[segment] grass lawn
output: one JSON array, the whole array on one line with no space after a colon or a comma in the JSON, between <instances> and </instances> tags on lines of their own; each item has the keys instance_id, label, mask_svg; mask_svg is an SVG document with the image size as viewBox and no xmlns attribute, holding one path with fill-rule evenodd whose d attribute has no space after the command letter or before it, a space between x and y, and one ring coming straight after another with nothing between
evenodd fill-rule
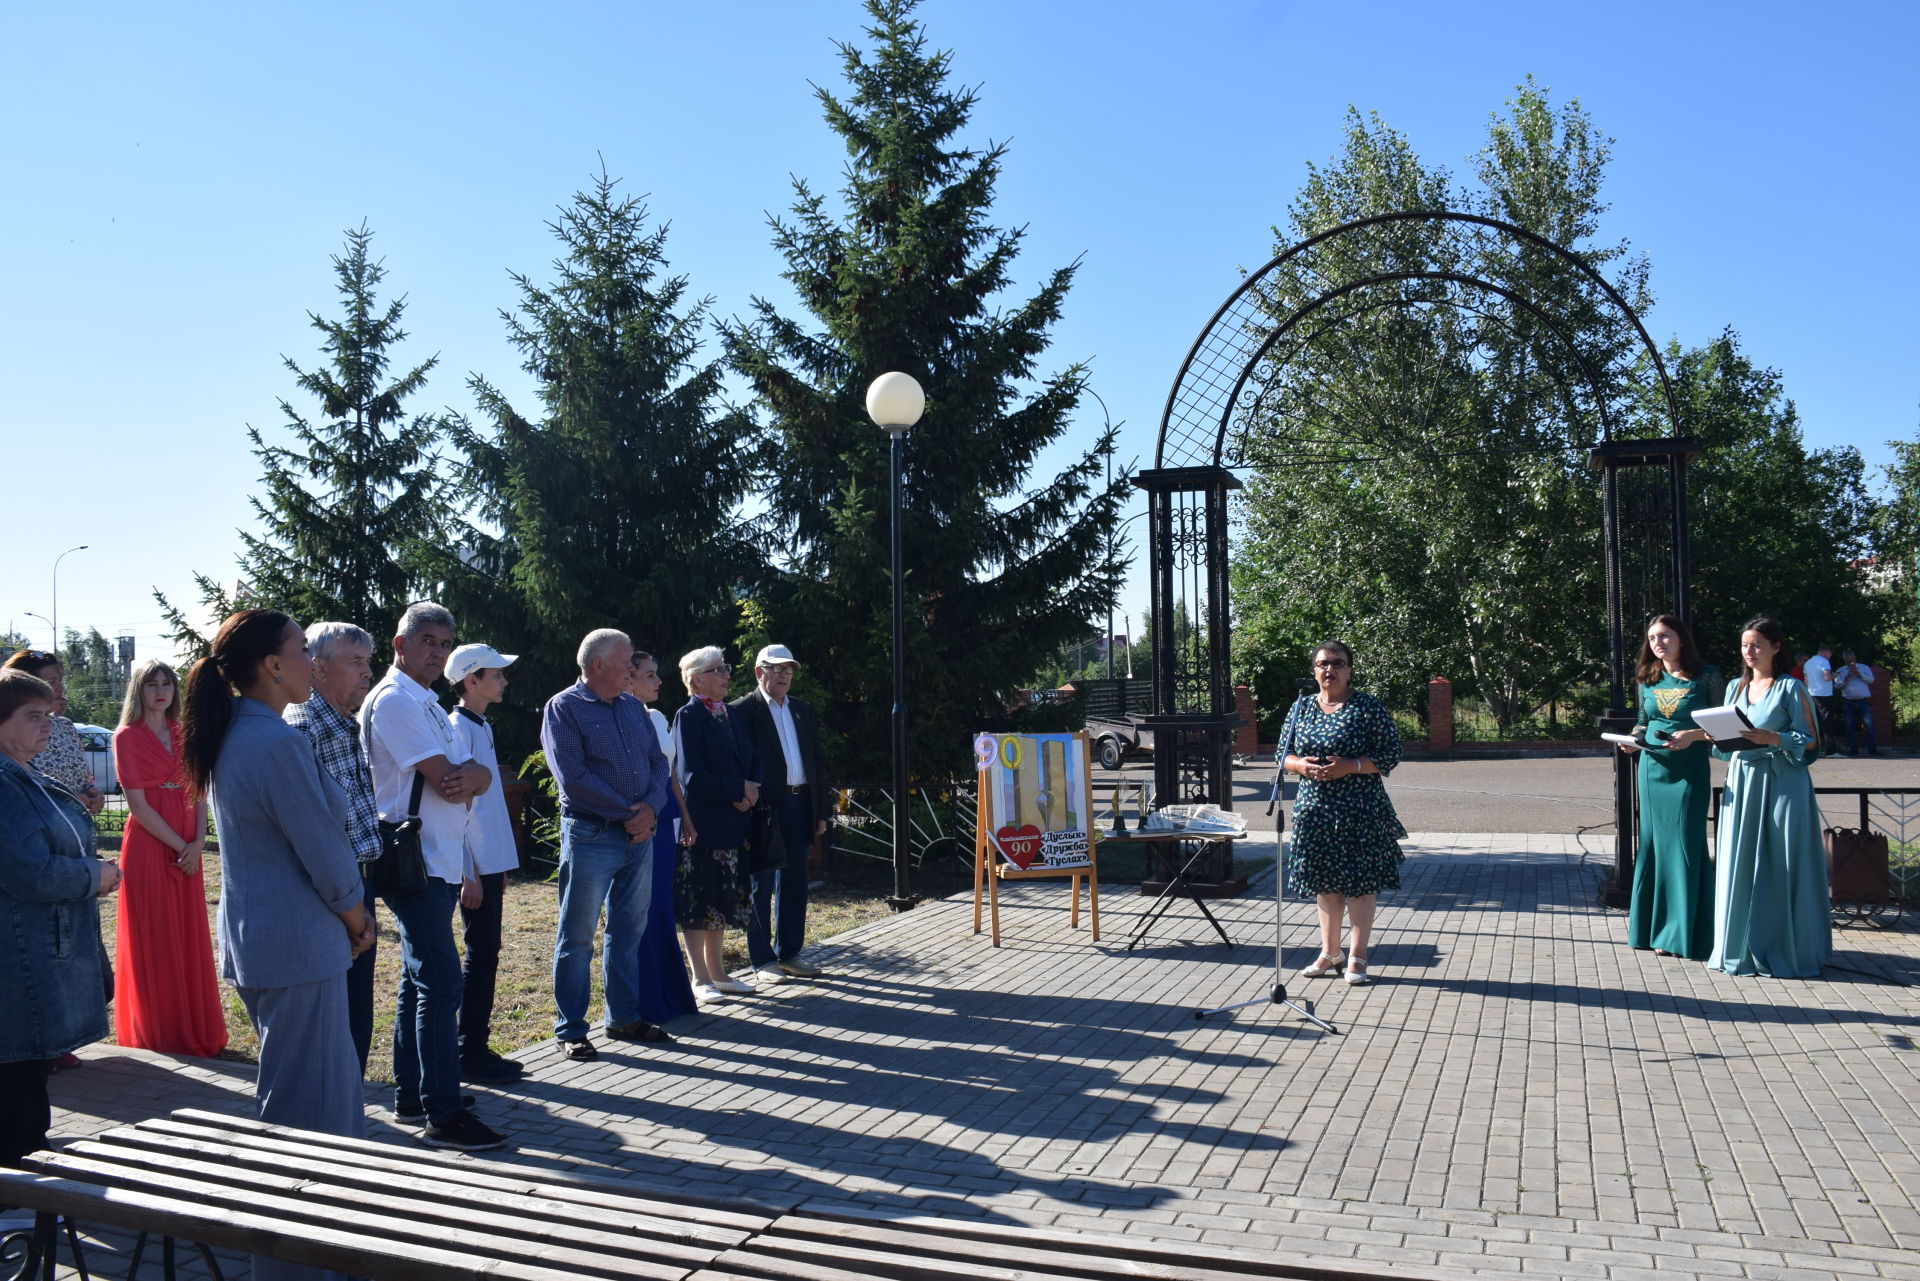
<instances>
[{"instance_id":1,"label":"grass lawn","mask_svg":"<svg viewBox=\"0 0 1920 1281\"><path fill-rule=\"evenodd\" d=\"M551 967L558 902L557 881L549 875L520 873L510 875L503 913L503 937L493 1022L493 1048L504 1054L547 1039L552 1031ZM876 860L841 856L826 881L813 886L808 917L808 942L826 939L890 914L886 900L892 891L892 867ZM374 1047L366 1073L371 1081L390 1082L390 1055L382 1048L389 1043L398 987L400 946L390 914L382 911L377 951ZM913 890L923 897L936 897L971 888L971 865L950 857L915 870ZM257 1055L257 1038L236 993L222 986L230 1039L223 1057L252 1062ZM1119 883L1142 879L1145 858L1117 853L1115 859L1103 860L1102 879ZM220 867L218 855L209 853L204 862L210 929L218 907ZM728 969L747 966L744 934L732 930L724 943ZM101 929L110 954L114 950L117 897L101 900ZM1250 872L1272 860L1238 859L1235 865ZM590 1022L599 1019L598 968Z\"/></svg>"}]
</instances>

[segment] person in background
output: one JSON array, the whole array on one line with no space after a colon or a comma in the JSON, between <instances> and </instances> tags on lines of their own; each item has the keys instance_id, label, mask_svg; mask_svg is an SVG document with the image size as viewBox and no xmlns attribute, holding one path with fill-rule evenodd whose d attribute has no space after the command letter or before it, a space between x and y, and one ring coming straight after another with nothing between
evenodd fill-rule
<instances>
[{"instance_id":1,"label":"person in background","mask_svg":"<svg viewBox=\"0 0 1920 1281\"><path fill-rule=\"evenodd\" d=\"M1714 895L1713 863L1707 842L1706 825L1711 787L1711 756L1706 733L1692 721L1695 710L1723 705L1726 691L1718 669L1704 662L1688 626L1674 614L1659 614L1648 623L1636 673L1639 707L1637 726L1644 748L1621 748L1641 755L1637 767L1639 830L1627 931L1629 947L1701 961L1711 954Z\"/></svg>"},{"instance_id":2,"label":"person in background","mask_svg":"<svg viewBox=\"0 0 1920 1281\"><path fill-rule=\"evenodd\" d=\"M634 646L624 632L600 628L583 638L576 657L581 678L548 700L543 713L541 740L561 802L560 906L553 968L556 1049L567 1060L589 1060L598 1056L587 1025L595 934L604 905L606 918L603 964L607 1037L619 1041L663 1043L673 1038L639 1013L640 953L650 903L653 836L668 794L665 757L643 705L626 693Z\"/></svg>"},{"instance_id":3,"label":"person in background","mask_svg":"<svg viewBox=\"0 0 1920 1281\"><path fill-rule=\"evenodd\" d=\"M229 616L187 678L181 757L193 805L210 796L220 841L222 877L218 920L223 976L235 987L259 1036L256 1115L267 1123L356 1138L365 1136L361 1079L347 1022L346 976L354 954L372 945L373 926L363 906L361 873L345 834L346 797L320 767L308 740L281 719L286 706L311 696L311 672L303 629L278 610L248 609ZM336 1275L256 1255L252 1272L257 1281Z\"/></svg>"},{"instance_id":4,"label":"person in background","mask_svg":"<svg viewBox=\"0 0 1920 1281\"><path fill-rule=\"evenodd\" d=\"M27 1154L45 1147L52 1116L47 1086L51 1059L107 1035L96 898L114 892L121 877L116 864L96 860L91 816L77 799L39 774L31 763L46 750L59 697L49 684L16 667L0 672L0 933L10 944L0 950L0 1166L16 1167Z\"/></svg>"},{"instance_id":5,"label":"person in background","mask_svg":"<svg viewBox=\"0 0 1920 1281\"><path fill-rule=\"evenodd\" d=\"M100 813L107 799L97 784L88 765L84 745L72 721L63 714L66 708L62 665L56 653L25 648L10 655L0 669L21 671L47 683L55 693L55 713L50 718L50 734L47 744L31 764L41 777L70 792L92 816ZM102 939L100 946L99 966L106 1000L110 1005L114 998L114 972ZM59 1055L53 1065L56 1072L81 1067L81 1060L70 1052Z\"/></svg>"},{"instance_id":6,"label":"person in background","mask_svg":"<svg viewBox=\"0 0 1920 1281\"><path fill-rule=\"evenodd\" d=\"M1855 651L1848 649L1843 656L1845 664L1834 673L1834 686L1843 704L1849 745L1847 754L1852 758L1860 755L1863 742L1867 756L1879 756L1875 736L1871 707L1871 687L1876 676L1871 665L1858 661Z\"/></svg>"},{"instance_id":7,"label":"person in background","mask_svg":"<svg viewBox=\"0 0 1920 1281\"><path fill-rule=\"evenodd\" d=\"M677 769L698 838L682 851L676 889L676 916L682 928L693 973L695 999L703 1005L756 991L752 984L729 978L723 964L724 933L747 918L751 898L745 848L753 810L760 798L761 765L742 717L734 714L725 699L731 670L720 647L710 645L682 656L678 669L691 698L674 717L673 733L677 743Z\"/></svg>"},{"instance_id":8,"label":"person in background","mask_svg":"<svg viewBox=\"0 0 1920 1281\"><path fill-rule=\"evenodd\" d=\"M1756 747L1730 751L1714 746L1714 754L1730 761L1716 827L1714 945L1706 965L1729 974L1816 978L1831 955L1831 911L1820 813L1812 790L1807 755L1818 744L1813 705L1804 685L1785 674L1782 627L1763 615L1748 622L1740 636L1743 671L1726 704L1740 709L1752 727L1743 735Z\"/></svg>"},{"instance_id":9,"label":"person in background","mask_svg":"<svg viewBox=\"0 0 1920 1281\"><path fill-rule=\"evenodd\" d=\"M466 869L466 839L472 802L493 784L492 772L463 756L446 715L432 691L454 646L454 621L450 611L431 601L409 604L393 638L395 661L369 695L360 713L380 818L397 824L417 814L426 881L422 888L381 895L401 934L402 973L393 1034L396 1121L425 1124L419 1140L430 1147L479 1152L504 1146L506 1138L473 1115L470 1097L461 1094L458 1030L462 996L461 966L453 934L453 919Z\"/></svg>"},{"instance_id":10,"label":"person in background","mask_svg":"<svg viewBox=\"0 0 1920 1281\"><path fill-rule=\"evenodd\" d=\"M461 1079L484 1084L503 1084L519 1080L525 1074L522 1064L497 1054L490 1046L491 1021L502 936L502 908L508 872L519 868L518 850L502 786L495 784L475 800L465 837L466 861L460 896L463 943L462 993L458 1026ZM504 655L487 645L467 644L452 651L444 674L460 702L448 716L458 753L487 769L497 780L500 774L492 729L485 717L486 709L500 702L508 684L505 670L518 656Z\"/></svg>"},{"instance_id":11,"label":"person in background","mask_svg":"<svg viewBox=\"0 0 1920 1281\"><path fill-rule=\"evenodd\" d=\"M818 719L811 705L789 694L799 664L785 644L763 646L755 660L756 689L729 704L743 720L765 772L766 807L770 825L778 829L786 860L784 868L754 873L753 910L747 925L749 960L761 982L779 983L791 978L817 978L823 971L799 957L805 943L809 871L808 856L814 839L826 831L831 798L821 757Z\"/></svg>"},{"instance_id":12,"label":"person in background","mask_svg":"<svg viewBox=\"0 0 1920 1281\"><path fill-rule=\"evenodd\" d=\"M676 767L677 745L665 716L652 706L662 687L657 661L651 654L635 651L626 692L643 704L668 762L669 808L661 813L653 840L651 897L645 933L640 946L640 981L637 1008L640 1017L659 1023L696 1011L698 1007L676 931L675 894L680 850L692 845L698 832L688 813Z\"/></svg>"},{"instance_id":13,"label":"person in background","mask_svg":"<svg viewBox=\"0 0 1920 1281\"><path fill-rule=\"evenodd\" d=\"M1282 767L1302 779L1293 811L1292 889L1316 896L1322 937L1321 954L1299 973L1305 978L1323 977L1339 970L1343 959L1340 944L1343 915L1352 927L1344 978L1350 986L1369 983L1367 959L1378 890L1397 888L1403 855L1397 842L1407 835L1386 792L1383 779L1401 760L1401 740L1389 713L1373 695L1352 690L1353 656L1346 643L1329 639L1309 655L1319 693L1296 701L1281 732Z\"/></svg>"},{"instance_id":14,"label":"person in background","mask_svg":"<svg viewBox=\"0 0 1920 1281\"><path fill-rule=\"evenodd\" d=\"M46 682L54 691L57 709L51 720L51 734L47 747L33 762L34 768L45 778L57 783L81 801L91 815L97 815L104 807L106 798L96 782L87 761L84 743L73 723L65 714L67 704L64 692L63 667L56 653L23 648L9 656L3 665L5 669L18 670Z\"/></svg>"},{"instance_id":15,"label":"person in background","mask_svg":"<svg viewBox=\"0 0 1920 1281\"><path fill-rule=\"evenodd\" d=\"M1823 641L1817 647L1816 652L1804 665L1804 683L1815 708L1815 726L1821 740L1831 744L1837 742L1841 728L1842 719L1834 684L1832 663L1833 653L1831 645Z\"/></svg>"},{"instance_id":16,"label":"person in background","mask_svg":"<svg viewBox=\"0 0 1920 1281\"><path fill-rule=\"evenodd\" d=\"M302 703L289 703L282 719L309 739L323 771L340 787L347 800L346 834L363 877L380 854L381 841L371 775L356 716L372 685L373 637L361 628L343 622L319 622L307 629L314 695ZM377 939L375 943L356 955L347 977L350 1029L363 1075L370 1055L374 1013L374 986ZM363 903L370 922L376 921L375 899L370 889L363 888Z\"/></svg>"},{"instance_id":17,"label":"person in background","mask_svg":"<svg viewBox=\"0 0 1920 1281\"><path fill-rule=\"evenodd\" d=\"M123 888L116 922L118 973L114 1028L119 1045L210 1059L226 1047L228 1036L213 958L202 866L207 827L206 804L188 805L181 761L180 699L175 671L163 661L148 659L133 668L112 747L116 773L130 810L122 845Z\"/></svg>"}]
</instances>

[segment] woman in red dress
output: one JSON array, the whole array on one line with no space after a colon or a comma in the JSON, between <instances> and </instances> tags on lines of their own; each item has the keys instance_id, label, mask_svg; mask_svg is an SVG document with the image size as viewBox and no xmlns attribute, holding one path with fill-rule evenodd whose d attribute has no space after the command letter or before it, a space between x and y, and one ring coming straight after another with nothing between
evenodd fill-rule
<instances>
[{"instance_id":1,"label":"woman in red dress","mask_svg":"<svg viewBox=\"0 0 1920 1281\"><path fill-rule=\"evenodd\" d=\"M156 659L137 665L129 684L120 724L113 737L114 760L130 813L121 848L125 884L117 915L115 1033L118 1044L174 1054L211 1058L226 1046L228 1035L215 972L201 864L206 826L206 805L189 806L179 762L181 742L177 680L172 668Z\"/></svg>"}]
</instances>

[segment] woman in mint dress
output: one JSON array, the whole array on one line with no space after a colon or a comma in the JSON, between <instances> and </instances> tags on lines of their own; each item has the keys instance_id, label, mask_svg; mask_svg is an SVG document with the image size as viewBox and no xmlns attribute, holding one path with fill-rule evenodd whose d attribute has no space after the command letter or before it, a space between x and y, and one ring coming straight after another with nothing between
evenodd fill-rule
<instances>
[{"instance_id":1,"label":"woman in mint dress","mask_svg":"<svg viewBox=\"0 0 1920 1281\"><path fill-rule=\"evenodd\" d=\"M1711 954L1715 878L1706 832L1711 783L1711 756L1706 733L1694 726L1693 711L1724 703L1724 682L1717 668L1704 664L1689 627L1673 614L1660 614L1649 622L1637 670L1639 707L1636 736L1649 745L1646 749L1621 748L1637 752L1638 838L1628 922L1629 946L1702 962Z\"/></svg>"},{"instance_id":2,"label":"woman in mint dress","mask_svg":"<svg viewBox=\"0 0 1920 1281\"><path fill-rule=\"evenodd\" d=\"M1746 736L1760 746L1734 752L1713 749L1730 762L1718 821L1713 949L1707 965L1730 974L1798 978L1816 978L1831 955L1831 919L1821 820L1809 778L1810 751L1818 745L1810 698L1802 684L1787 674L1790 657L1783 649L1783 631L1773 620L1763 617L1750 621L1740 636L1744 671L1726 702L1742 710L1754 728Z\"/></svg>"}]
</instances>

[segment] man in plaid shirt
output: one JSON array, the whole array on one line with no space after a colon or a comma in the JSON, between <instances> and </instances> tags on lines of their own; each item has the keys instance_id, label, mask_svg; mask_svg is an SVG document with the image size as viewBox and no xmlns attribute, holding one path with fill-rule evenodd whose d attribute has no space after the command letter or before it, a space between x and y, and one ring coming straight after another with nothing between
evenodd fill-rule
<instances>
[{"instance_id":1,"label":"man in plaid shirt","mask_svg":"<svg viewBox=\"0 0 1920 1281\"><path fill-rule=\"evenodd\" d=\"M364 891L364 873L380 852L380 837L371 772L355 715L371 688L372 637L362 629L347 623L321 622L306 628L311 661L314 697L305 702L289 704L282 715L286 722L309 736L322 769L340 786L350 802L346 832L363 873L363 900L370 922L375 917L374 895ZM374 1010L374 959L377 943L355 958L348 976L350 1028L363 1073L369 1056Z\"/></svg>"}]
</instances>

